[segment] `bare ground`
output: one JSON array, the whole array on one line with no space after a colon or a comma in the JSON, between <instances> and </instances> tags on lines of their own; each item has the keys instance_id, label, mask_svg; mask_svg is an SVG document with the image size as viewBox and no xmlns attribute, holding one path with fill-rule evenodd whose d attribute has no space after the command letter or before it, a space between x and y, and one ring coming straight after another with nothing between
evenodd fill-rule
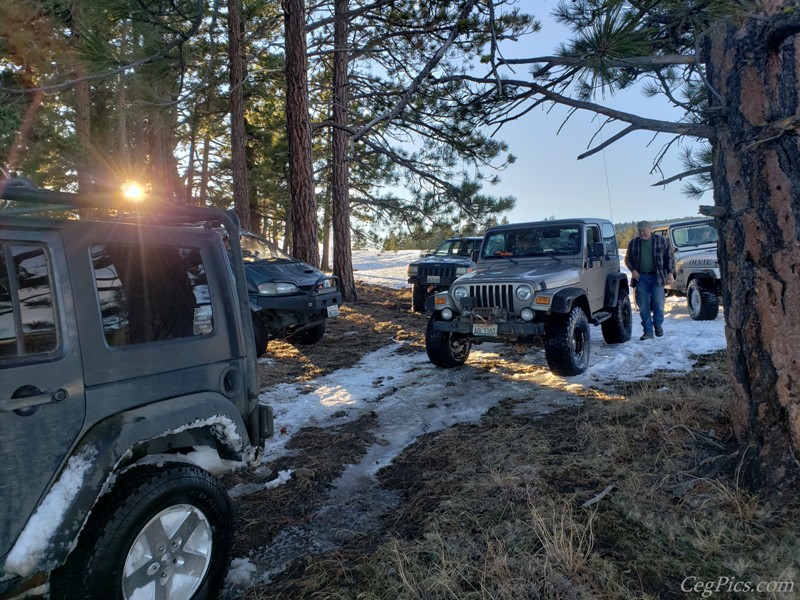
<instances>
[{"instance_id":1,"label":"bare ground","mask_svg":"<svg viewBox=\"0 0 800 600\"><path fill-rule=\"evenodd\" d=\"M589 392L583 405L540 417L524 414L511 398L488 412L479 424L459 425L421 438L378 475L383 488L398 491L402 501L385 514L375 531L346 540L335 550L301 556L268 585L257 583L230 596L250 600L281 598L436 598L684 598L694 585L716 583L721 597L751 597L725 591L724 584L771 582L783 583L782 591L763 597L798 598L800 521L797 507L772 506L739 487L736 447L727 415L727 375L723 352L701 358L691 374L656 374L647 382L620 384L615 395ZM234 555L240 557L268 545L285 528L307 524L336 478L374 443L374 415L366 414L357 421L335 427L302 429L291 438L292 455L269 465L273 471L295 468L295 477L282 486L237 499L239 524ZM408 292L366 286L359 288L361 302L344 307L319 344L302 348L271 341L269 350L271 360L262 364L262 385L311 379L354 364L364 355L395 340L407 340L407 352L424 352L425 316L410 313ZM259 478L255 473L239 473L227 480L230 485Z\"/></svg>"}]
</instances>

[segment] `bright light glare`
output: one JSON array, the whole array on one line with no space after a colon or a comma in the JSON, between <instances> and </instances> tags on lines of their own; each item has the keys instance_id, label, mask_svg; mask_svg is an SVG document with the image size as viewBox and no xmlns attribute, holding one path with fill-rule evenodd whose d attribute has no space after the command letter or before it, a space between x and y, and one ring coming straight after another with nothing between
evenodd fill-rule
<instances>
[{"instance_id":1,"label":"bright light glare","mask_svg":"<svg viewBox=\"0 0 800 600\"><path fill-rule=\"evenodd\" d=\"M137 183L132 181L128 181L121 185L121 189L125 198L133 201L137 201L141 200L144 196L144 191L142 187Z\"/></svg>"}]
</instances>

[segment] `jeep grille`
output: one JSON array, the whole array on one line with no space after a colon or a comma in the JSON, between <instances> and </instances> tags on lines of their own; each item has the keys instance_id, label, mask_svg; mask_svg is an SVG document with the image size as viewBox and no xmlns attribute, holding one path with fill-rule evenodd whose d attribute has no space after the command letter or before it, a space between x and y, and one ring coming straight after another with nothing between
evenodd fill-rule
<instances>
[{"instance_id":1,"label":"jeep grille","mask_svg":"<svg viewBox=\"0 0 800 600\"><path fill-rule=\"evenodd\" d=\"M469 296L475 298L476 307L481 308L493 308L498 307L503 308L511 313L515 312L514 307L513 294L514 286L510 284L486 284L482 285L469 285Z\"/></svg>"},{"instance_id":2,"label":"jeep grille","mask_svg":"<svg viewBox=\"0 0 800 600\"><path fill-rule=\"evenodd\" d=\"M438 276L442 279L455 279L456 275L456 268L451 266L420 266L418 270L418 276L422 277L433 276Z\"/></svg>"}]
</instances>

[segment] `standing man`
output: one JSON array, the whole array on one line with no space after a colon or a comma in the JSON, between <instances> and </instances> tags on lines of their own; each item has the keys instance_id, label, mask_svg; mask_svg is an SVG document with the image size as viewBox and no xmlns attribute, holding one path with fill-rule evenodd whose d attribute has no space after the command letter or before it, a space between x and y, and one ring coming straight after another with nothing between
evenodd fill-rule
<instances>
[{"instance_id":1,"label":"standing man","mask_svg":"<svg viewBox=\"0 0 800 600\"><path fill-rule=\"evenodd\" d=\"M663 336L664 305L665 294L664 285L671 285L674 280L674 260L667 241L664 237L652 233L651 222L641 221L637 223L638 236L633 238L627 248L625 263L631 273L632 280L638 280L635 290L636 300L640 313L643 333L639 340L652 339L654 332L657 337Z\"/></svg>"}]
</instances>

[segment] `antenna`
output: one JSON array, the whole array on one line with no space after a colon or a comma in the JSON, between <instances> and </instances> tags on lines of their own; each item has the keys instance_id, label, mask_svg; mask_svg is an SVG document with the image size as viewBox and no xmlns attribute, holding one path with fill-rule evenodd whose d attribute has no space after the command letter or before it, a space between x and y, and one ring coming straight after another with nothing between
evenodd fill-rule
<instances>
[{"instance_id":1,"label":"antenna","mask_svg":"<svg viewBox=\"0 0 800 600\"><path fill-rule=\"evenodd\" d=\"M605 153L605 147L601 151L602 155L606 184L607 190L607 194L609 206L609 220L613 221L613 211L611 199L610 188ZM602 131L599 132L602 144L604 141Z\"/></svg>"}]
</instances>

